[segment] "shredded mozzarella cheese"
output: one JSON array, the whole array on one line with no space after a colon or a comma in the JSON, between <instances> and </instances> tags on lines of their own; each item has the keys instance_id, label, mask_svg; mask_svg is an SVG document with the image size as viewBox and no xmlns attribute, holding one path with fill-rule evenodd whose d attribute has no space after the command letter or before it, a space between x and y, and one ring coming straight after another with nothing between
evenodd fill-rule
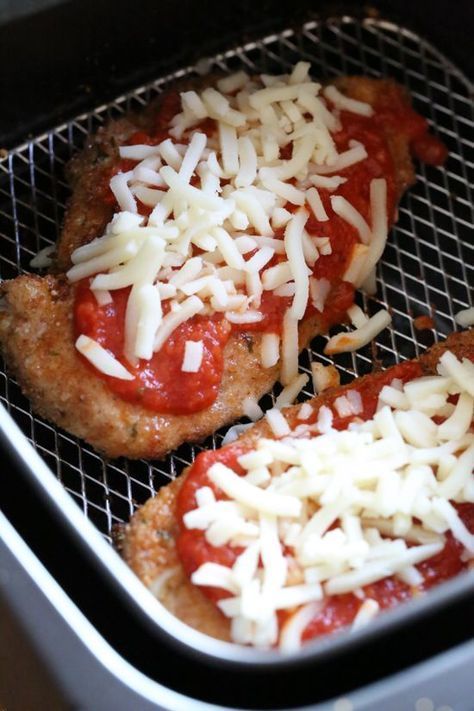
<instances>
[{"instance_id":1,"label":"shredded mozzarella cheese","mask_svg":"<svg viewBox=\"0 0 474 711\"><path fill-rule=\"evenodd\" d=\"M464 328L468 328L469 327L474 326L474 307L470 307L470 308L460 311L455 314L455 320L457 324Z\"/></svg>"},{"instance_id":2,"label":"shredded mozzarella cheese","mask_svg":"<svg viewBox=\"0 0 474 711\"><path fill-rule=\"evenodd\" d=\"M308 218L308 213L304 210L299 210L287 225L285 232L285 247L288 259L291 274L295 282L295 294L291 309L291 314L294 319L301 320L305 312L308 300L309 288L309 280L304 256L303 245L303 233L304 227Z\"/></svg>"},{"instance_id":3,"label":"shredded mozzarella cheese","mask_svg":"<svg viewBox=\"0 0 474 711\"><path fill-rule=\"evenodd\" d=\"M288 424L286 420L279 410L275 407L267 411L265 416L270 426L275 437L281 437L286 435L290 433L290 429Z\"/></svg>"},{"instance_id":4,"label":"shredded mozzarella cheese","mask_svg":"<svg viewBox=\"0 0 474 711\"><path fill-rule=\"evenodd\" d=\"M342 218L349 224L356 229L363 244L369 244L371 237L371 230L367 223L360 213L356 210L350 202L341 196L337 195L338 196L331 196L330 200L333 211Z\"/></svg>"},{"instance_id":5,"label":"shredded mozzarella cheese","mask_svg":"<svg viewBox=\"0 0 474 711\"><path fill-rule=\"evenodd\" d=\"M376 600L372 599L366 599L361 605L352 624L352 631L359 629L369 623L378 613L380 609L380 605Z\"/></svg>"},{"instance_id":6,"label":"shredded mozzarella cheese","mask_svg":"<svg viewBox=\"0 0 474 711\"><path fill-rule=\"evenodd\" d=\"M298 425L292 432L288 421L277 408L269 411L266 416L275 439L259 439L251 450L237 458L246 473L242 477L218 462L207 471L210 479L231 501L211 501L205 486L195 494L198 508L185 514L185 526L202 529L210 540L225 540L227 545L243 547L232 568L205 563L192 576L195 584L226 589L234 596L219 602L219 609L232 620L231 635L234 641L267 647L277 643L285 651L299 650L305 629L323 608L323 598L352 592L363 600L351 626L356 631L379 613L379 603L365 595L364 587L394 574L415 588L424 584L418 564L438 554L445 545L445 532L450 531L465 551L467 558L474 556L474 535L466 527L452 502L473 501L474 435L471 431L474 399L468 391L472 381L461 385L458 378L470 367L448 351L439 362L440 375L420 378L405 383L395 380L380 392L378 409L373 418L362 422L357 417L364 408L360 392L349 387L331 405L340 416L354 418L346 431L332 429L332 409L322 405L315 425ZM451 417L436 425L448 396L453 393L461 395ZM279 609L295 608L278 635L275 614ZM315 411L308 402L299 409L298 420L308 420ZM425 413L427 398L439 396L428 417ZM387 390L400 396L387 405ZM451 428L457 440L445 440ZM297 434L304 427L305 436Z\"/></svg>"},{"instance_id":7,"label":"shredded mozzarella cheese","mask_svg":"<svg viewBox=\"0 0 474 711\"><path fill-rule=\"evenodd\" d=\"M348 309L347 314L352 324L356 328L360 328L368 322L369 318L358 305L354 304Z\"/></svg>"},{"instance_id":8,"label":"shredded mozzarella cheese","mask_svg":"<svg viewBox=\"0 0 474 711\"><path fill-rule=\"evenodd\" d=\"M53 261L50 256L56 251L56 245L48 245L39 251L30 261L30 267L36 269L48 268L52 265Z\"/></svg>"},{"instance_id":9,"label":"shredded mozzarella cheese","mask_svg":"<svg viewBox=\"0 0 474 711\"><path fill-rule=\"evenodd\" d=\"M298 369L299 338L298 329L298 321L293 316L289 308L284 315L283 323L282 346L282 359L281 382L285 385L289 384L297 375Z\"/></svg>"},{"instance_id":10,"label":"shredded mozzarella cheese","mask_svg":"<svg viewBox=\"0 0 474 711\"><path fill-rule=\"evenodd\" d=\"M280 409L293 404L300 392L309 380L309 375L302 373L295 380L287 385L280 393L275 402L275 408Z\"/></svg>"},{"instance_id":11,"label":"shredded mozzarella cheese","mask_svg":"<svg viewBox=\"0 0 474 711\"><path fill-rule=\"evenodd\" d=\"M202 363L204 349L203 348L203 340L198 341L185 341L185 349L183 361L181 369L184 372L195 373L199 371Z\"/></svg>"},{"instance_id":12,"label":"shredded mozzarella cheese","mask_svg":"<svg viewBox=\"0 0 474 711\"><path fill-rule=\"evenodd\" d=\"M334 365L324 366L320 363L314 362L311 364L313 388L317 395L331 387L337 387L340 383L339 374Z\"/></svg>"},{"instance_id":13,"label":"shredded mozzarella cheese","mask_svg":"<svg viewBox=\"0 0 474 711\"><path fill-rule=\"evenodd\" d=\"M261 363L264 368L269 368L274 366L278 363L279 359L280 338L278 334L272 333L265 333L262 335L261 346Z\"/></svg>"},{"instance_id":14,"label":"shredded mozzarella cheese","mask_svg":"<svg viewBox=\"0 0 474 711\"><path fill-rule=\"evenodd\" d=\"M339 109L352 112L364 116L369 117L374 114L374 109L370 104L347 97L343 94L333 85L328 85L323 92L324 96L330 101Z\"/></svg>"},{"instance_id":15,"label":"shredded mozzarella cheese","mask_svg":"<svg viewBox=\"0 0 474 711\"><path fill-rule=\"evenodd\" d=\"M134 376L107 350L94 340L84 335L80 335L76 341L75 346L78 351L93 365L101 372L111 377L124 380L133 380Z\"/></svg>"},{"instance_id":16,"label":"shredded mozzarella cheese","mask_svg":"<svg viewBox=\"0 0 474 711\"><path fill-rule=\"evenodd\" d=\"M298 323L305 315L309 297L317 310L323 311L331 285L328 279L313 279L311 272L319 259L332 253L330 238L311 235L305 229L310 210L321 223L333 219L329 205L357 228L368 248L365 256L373 267L384 245L384 196L374 180L372 185L370 238L367 224L348 201L336 195L327 203L318 190L334 191L348 179L336 173L368 157L364 145L350 140L348 149L339 155L332 135L341 128L338 112L342 109L370 116L371 106L349 99L332 86L321 92L321 85L310 78L308 62L299 62L288 75L250 78L243 70L217 81L215 87L181 92L181 112L170 120L170 137L156 145L119 146L120 157L136 163L132 170L112 176L109 185L119 206L103 236L74 251L68 277L71 283L93 276L91 287L100 306L111 302L114 290L131 286L125 313L124 357L135 366L139 359L149 360L178 326L199 313L223 313L228 322L244 326L264 320L265 291L271 291L278 298L293 298L284 320L280 344L274 333L262 335L261 361L264 367L273 367L281 359L282 384L288 385L297 377ZM365 263L353 267L352 281L357 284L367 277ZM207 136L199 124L206 118L215 121L215 131ZM138 214L138 202L153 208L148 218ZM162 314L162 300L170 299L168 313ZM185 355L182 368L196 367ZM284 240L273 231L285 228ZM299 208L295 213L285 208L289 203Z\"/></svg>"},{"instance_id":17,"label":"shredded mozzarella cheese","mask_svg":"<svg viewBox=\"0 0 474 711\"><path fill-rule=\"evenodd\" d=\"M340 333L330 338L324 350L326 354L334 355L338 353L349 352L356 350L366 345L371 341L385 328L391 323L391 316L387 311L383 309L369 319L359 328L349 333L345 332Z\"/></svg>"},{"instance_id":18,"label":"shredded mozzarella cheese","mask_svg":"<svg viewBox=\"0 0 474 711\"><path fill-rule=\"evenodd\" d=\"M258 404L256 398L246 397L243 402L243 414L254 422L262 418L264 413Z\"/></svg>"}]
</instances>

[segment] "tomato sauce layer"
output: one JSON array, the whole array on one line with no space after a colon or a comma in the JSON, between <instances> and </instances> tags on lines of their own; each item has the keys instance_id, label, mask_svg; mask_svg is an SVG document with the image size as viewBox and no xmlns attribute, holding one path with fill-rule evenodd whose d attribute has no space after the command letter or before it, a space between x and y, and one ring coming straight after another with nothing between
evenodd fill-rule
<instances>
[{"instance_id":1,"label":"tomato sauce layer","mask_svg":"<svg viewBox=\"0 0 474 711\"><path fill-rule=\"evenodd\" d=\"M121 380L102 374L94 368L94 372L104 379L112 391L125 400L158 412L174 414L191 414L210 406L216 399L223 372L223 350L230 333L230 326L222 316L205 317L195 316L179 326L150 361L141 361L134 367L123 357L125 312L129 293L129 288L113 291L114 297L112 303L99 307L86 280L77 286L75 309L75 326L77 335L83 334L97 341L100 345L108 350L135 376L134 380ZM186 341L203 341L203 356L201 366L196 374L181 371Z\"/></svg>"},{"instance_id":2,"label":"tomato sauce layer","mask_svg":"<svg viewBox=\"0 0 474 711\"><path fill-rule=\"evenodd\" d=\"M173 334L160 352L149 362L141 361L134 370L136 378L130 382L104 376L109 388L125 400L139 404L155 412L178 414L192 413L208 407L216 398L223 371L223 350L226 342L225 329L218 319L196 318ZM338 152L346 151L354 140L365 145L368 158L337 173L347 180L335 192L347 199L370 224L370 181L382 177L387 181L387 205L389 225L395 220L397 200L405 186L398 175L389 145L395 138L402 151L408 143L416 155L427 162L438 165L446 159L446 150L436 137L429 135L427 122L411 108L402 89L393 84L377 98L376 113L370 118L347 112L341 112L341 130L333 136ZM330 281L330 289L322 312L317 311L309 299L305 318L315 317L322 331L343 321L354 299L354 287L342 278L351 259L354 247L360 241L356 229L332 211L329 190L319 189L322 202L330 220L318 221L311 212L305 229L312 237L329 237L332 253L319 256L313 268L313 277ZM120 345L123 341L125 291L111 291L113 304L101 308L84 283L76 292L76 331L93 337L96 331L100 332L99 342L123 362ZM260 322L232 326L232 331L247 331L281 334L283 315L293 299L287 297L278 297L271 291L264 291L259 309L263 316ZM152 131L138 131L129 138L128 144L157 144L169 137L168 128L170 120L181 110L179 93L171 92L163 98ZM205 343L205 358L200 373L189 375L180 370L185 339L198 340L203 336ZM113 174L130 170L137 164L133 161L120 160L108 170L98 191L99 198L116 207L115 199L109 188L109 181ZM216 132L215 122L207 118L197 127L209 135ZM152 209L138 201L139 212L146 217ZM266 268L287 258L282 255L278 255ZM284 230L280 229L274 237L283 239ZM294 211L296 206L287 204L287 209ZM291 151L287 151L285 158L291 158ZM82 330L85 321L88 330ZM210 331L206 336L206 324Z\"/></svg>"},{"instance_id":3,"label":"tomato sauce layer","mask_svg":"<svg viewBox=\"0 0 474 711\"><path fill-rule=\"evenodd\" d=\"M239 475L247 473L238 465L237 458L253 446L237 442L220 450L202 452L191 467L178 496L176 513L181 526L176 546L185 572L189 576L205 562L214 562L231 567L242 550L228 545L215 547L208 543L202 530L188 529L183 525L183 515L196 507L196 491L205 485L211 487L217 499L228 498L209 479L207 472L214 463L220 462L230 467ZM304 640L329 633L352 623L361 605L361 600L352 593L326 597L320 611L308 625L303 636ZM463 548L449 531L446 535L446 544L440 553L417 566L424 579L422 590L426 590L435 585L456 575L468 566L461 558ZM364 379L357 388L362 400L363 412L358 416L364 420L371 419L375 413L379 394L383 386L391 383L394 378L407 382L422 375L419 362L409 361ZM381 609L388 609L420 593L420 588L415 590L397 578L388 577L363 588L366 597L374 599L379 603ZM455 505L462 519L469 530L474 533L474 504ZM226 591L216 588L202 587L203 593L215 602L231 595ZM342 418L335 415L333 425L336 429L345 430L353 417ZM330 407L340 392L326 397L323 404ZM313 415L304 424L311 424L317 420L318 411L315 407ZM279 620L282 625L289 614L279 613ZM289 423L291 428L298 424L295 416L295 421Z\"/></svg>"}]
</instances>

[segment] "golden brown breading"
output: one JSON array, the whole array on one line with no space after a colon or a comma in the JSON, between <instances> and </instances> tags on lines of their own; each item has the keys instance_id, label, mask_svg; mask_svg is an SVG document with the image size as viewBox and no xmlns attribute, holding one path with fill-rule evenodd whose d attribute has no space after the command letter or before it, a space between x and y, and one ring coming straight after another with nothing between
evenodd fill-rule
<instances>
[{"instance_id":1,"label":"golden brown breading","mask_svg":"<svg viewBox=\"0 0 474 711\"><path fill-rule=\"evenodd\" d=\"M211 407L190 415L162 415L125 401L115 395L82 359L75 349L73 327L73 307L74 289L63 278L53 277L21 276L2 285L6 308L0 319L0 337L6 359L36 411L46 418L89 442L107 457L158 458L187 441L197 441L242 416L242 402L247 397L259 398L270 389L278 376L279 367L264 369L259 361L261 334L241 333L232 335L225 348L223 378L217 399ZM311 318L302 323L300 329L300 347L306 346L318 328L317 319Z\"/></svg>"},{"instance_id":2,"label":"golden brown breading","mask_svg":"<svg viewBox=\"0 0 474 711\"><path fill-rule=\"evenodd\" d=\"M118 398L82 360L74 348L72 313L74 291L60 275L56 277L21 276L2 285L6 306L0 314L0 343L9 366L36 410L44 417L87 441L107 457L160 458L184 442L199 440L243 415L242 402L247 397L260 398L278 379L279 368L262 369L259 356L261 335L252 333L233 335L226 346L224 374L217 399L210 408L191 415L174 416L160 415ZM114 209L95 196L118 156L117 145L138 129L147 127L155 120L159 105L158 101L141 115L112 122L99 131L82 154L72 161L69 171L73 185L73 193L58 246L55 272L67 270L73 249L101 235ZM387 139L397 172L400 193L413 180L414 174L406 137L398 138L388 132ZM393 82L358 77L344 80L347 84L341 86L349 96L370 98L374 103L393 86ZM311 317L300 324L300 348L304 347L321 330L318 319Z\"/></svg>"},{"instance_id":3,"label":"golden brown breading","mask_svg":"<svg viewBox=\"0 0 474 711\"><path fill-rule=\"evenodd\" d=\"M167 571L171 571L169 579L161 578L160 599L167 608L184 622L194 628L209 635L222 639L229 639L229 622L197 587L191 584L180 563L176 550L176 538L179 531L175 513L177 495L187 475L187 468L179 478L161 489L156 496L148 500L134 515L126 528L122 544L122 552L126 561L145 585L156 594L160 578ZM474 349L474 329L461 333L452 334L445 342L436 345L419 359L425 374L434 373L436 365L443 352L449 349L460 358L473 355ZM323 405L334 398L336 392L342 395L350 389L369 379L375 379L379 376L374 373L355 380L348 385L332 389L308 402L316 407ZM240 442L255 443L259 438L273 436L264 419L248 430L239 438ZM282 410L283 414L290 423L299 409L300 404Z\"/></svg>"}]
</instances>

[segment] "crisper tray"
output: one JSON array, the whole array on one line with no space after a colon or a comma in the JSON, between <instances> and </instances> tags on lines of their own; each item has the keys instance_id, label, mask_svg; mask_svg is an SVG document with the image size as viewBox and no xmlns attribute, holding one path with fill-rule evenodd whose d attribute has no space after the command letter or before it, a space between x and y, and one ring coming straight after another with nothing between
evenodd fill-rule
<instances>
[{"instance_id":1,"label":"crisper tray","mask_svg":"<svg viewBox=\"0 0 474 711\"><path fill-rule=\"evenodd\" d=\"M407 29L382 20L344 17L308 22L299 30L290 29L236 48L170 74L45 133L9 152L0 162L0 277L6 280L30 269L29 262L40 249L57 241L69 189L64 177L64 165L84 143L86 136L111 118L142 107L176 79L219 69L230 72L242 67L251 72L281 73L301 58L312 62L313 75L324 79L343 74L393 77L409 89L416 109L430 120L432 127L449 148L449 158L444 169L417 165L417 184L406 193L400 206L398 225L391 231L385 253L377 271L377 297L358 296L359 302L369 315L385 305L393 313L393 325L378 336L375 345L330 359L322 355L325 338L319 336L300 358L300 370L310 372L311 359L335 363L344 381L371 371L375 357L387 365L416 356L435 341L456 329L454 313L473 304L470 285L474 284L474 246L472 241L474 164L468 158L474 144L473 87L469 80L428 42ZM37 416L11 376L3 368L0 374L0 400L59 481L104 538L111 540L113 526L127 521L136 508L188 465L202 449L221 445L224 429L197 446L184 445L161 462L104 460L88 445ZM163 611L92 528L86 525L48 473L28 450L25 461L36 481L61 508L80 541L94 551L100 565L115 579L122 594L133 596L139 608L173 634L209 653L240 661L277 660L276 654L251 650L229 651L229 646L190 631ZM450 590L463 591L464 580L450 582L424 600L413 602L375 622L369 630L351 636L352 641L388 626L391 621L428 607L431 600L446 600ZM0 417L0 430L20 453L21 445L16 432L4 417ZM416 317L430 316L433 328L418 331ZM308 645L308 650L329 646L325 640ZM263 399L262 406L270 406L273 394ZM306 398L313 394L309 386L299 397ZM331 641L335 649L341 640Z\"/></svg>"}]
</instances>

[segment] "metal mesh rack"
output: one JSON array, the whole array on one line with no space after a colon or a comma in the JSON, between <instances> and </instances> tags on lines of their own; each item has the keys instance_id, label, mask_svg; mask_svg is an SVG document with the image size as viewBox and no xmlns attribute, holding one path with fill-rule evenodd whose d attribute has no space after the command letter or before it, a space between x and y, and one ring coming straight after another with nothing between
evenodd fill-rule
<instances>
[{"instance_id":1,"label":"metal mesh rack","mask_svg":"<svg viewBox=\"0 0 474 711\"><path fill-rule=\"evenodd\" d=\"M87 135L109 119L132 109L139 109L176 78L219 69L230 71L243 67L252 72L282 72L301 57L312 62L314 75L323 78L344 74L364 74L370 76L391 76L409 89L418 111L427 117L450 151L447 164L443 169L417 166L417 184L402 198L398 224L391 232L385 254L377 270L377 297L358 296L359 302L369 314L383 306L391 307L394 323L379 336L374 347L366 347L357 353L338 356L334 361L344 380L371 371L375 355L386 365L411 357L455 329L454 313L473 304L470 285L474 285L473 197L474 169L473 157L474 131L473 87L457 68L427 42L406 29L381 20L344 18L307 22L299 31L287 30L205 60L151 83L58 127L11 151L5 158L0 158L0 278L8 279L30 270L29 263L38 250L56 241L69 190L63 175L65 163L82 145ZM219 446L224 432L218 432L201 445L184 445L162 462L104 460L86 444L36 416L15 380L2 368L0 375L0 398L18 424L86 514L109 539L114 524L128 520L135 508L188 465L202 448ZM321 355L325 339L319 336L300 358L300 368L309 373L311 359L329 360ZM433 328L417 331L415 319L423 314L433 318ZM312 396L312 389L306 389L300 397ZM271 394L261 404L270 405Z\"/></svg>"}]
</instances>

